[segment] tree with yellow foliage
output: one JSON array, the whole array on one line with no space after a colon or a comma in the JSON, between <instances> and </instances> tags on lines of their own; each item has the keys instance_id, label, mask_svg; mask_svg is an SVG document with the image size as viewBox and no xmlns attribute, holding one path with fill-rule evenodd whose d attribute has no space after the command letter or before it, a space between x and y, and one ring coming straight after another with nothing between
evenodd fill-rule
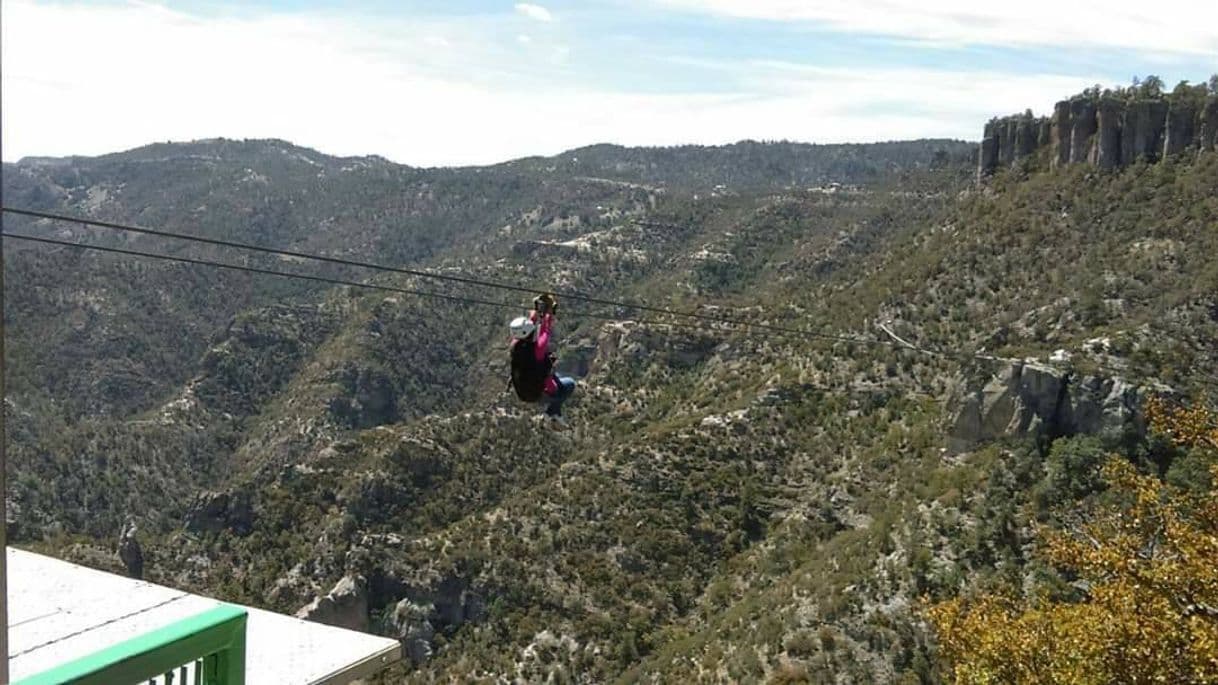
<instances>
[{"instance_id":1,"label":"tree with yellow foliage","mask_svg":"<svg viewBox=\"0 0 1218 685\"><path fill-rule=\"evenodd\" d=\"M1070 530L1044 533L1041 553L1050 563L1077 576L1084 600L1068 601L1043 597L1030 600L992 594L949 600L928 609L950 680L960 684L1019 683L1107 684L1112 683L1218 683L1218 488L1199 495L1179 491L1154 477L1139 474L1128 461L1113 456L1105 465L1102 475L1120 504L1106 507L1085 524ZM1218 425L1214 413L1203 408L1181 409L1155 399L1146 408L1151 427L1182 446L1218 449ZM1211 484L1218 483L1218 464L1211 464Z\"/></svg>"},{"instance_id":2,"label":"tree with yellow foliage","mask_svg":"<svg viewBox=\"0 0 1218 685\"><path fill-rule=\"evenodd\" d=\"M1184 407L1173 404L1160 397L1151 397L1145 405L1147 419L1151 429L1167 436L1180 446L1189 447L1199 446L1218 449L1218 418L1215 413L1203 405L1198 404L1191 407Z\"/></svg>"}]
</instances>

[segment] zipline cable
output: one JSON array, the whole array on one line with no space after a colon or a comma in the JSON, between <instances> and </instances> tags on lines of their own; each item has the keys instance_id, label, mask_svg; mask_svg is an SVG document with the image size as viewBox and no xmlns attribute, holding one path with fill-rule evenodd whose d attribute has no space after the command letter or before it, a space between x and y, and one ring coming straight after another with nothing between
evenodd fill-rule
<instances>
[{"instance_id":1,"label":"zipline cable","mask_svg":"<svg viewBox=\"0 0 1218 685\"><path fill-rule=\"evenodd\" d=\"M495 289L533 294L542 290L447 274L441 274L294 251L263 247L239 242L208 238L59 214L3 206L2 211L25 216L61 221L230 248L414 276ZM766 330L782 334L840 342L907 350L933 357L1007 363L1022 361L987 354L934 349L906 341L881 324L880 328L894 339L856 338L716 316L679 311L636 303L623 302L571 293L549 291L561 297L583 302L637 310L725 325ZM441 293L254 267L119 248L99 246L15 233L5 232L3 236L26 241L118 254L305 280L329 284L365 288L497 308L519 309L519 305ZM633 322L703 331L707 331L706 325L686 324L633 317L624 317L578 312L577 316L617 322ZM1129 371L1093 363L1097 369L1121 376Z\"/></svg>"},{"instance_id":2,"label":"zipline cable","mask_svg":"<svg viewBox=\"0 0 1218 685\"><path fill-rule=\"evenodd\" d=\"M213 267L258 274L293 278L335 285L341 285L389 291L425 297L430 297L472 304L497 307L514 306L509 303L450 295L442 293L351 281L341 279L232 264L188 257L166 255L122 248L85 244L6 231L2 234L3 238L123 255L156 259L194 265Z\"/></svg>"},{"instance_id":3,"label":"zipline cable","mask_svg":"<svg viewBox=\"0 0 1218 685\"><path fill-rule=\"evenodd\" d=\"M714 323L726 324L776 332L848 343L869 344L893 347L888 341L872 339L860 339L727 317L681 311L639 303L624 302L590 296L579 293L533 288L469 277L438 273L297 251L265 247L243 242L212 238L48 212L3 206L0 211L22 216L67 222L125 232L187 241L228 248L244 250L359 268L370 269L462 284L531 294L550 292L561 298L593 304L629 309L668 316L689 318Z\"/></svg>"},{"instance_id":4,"label":"zipline cable","mask_svg":"<svg viewBox=\"0 0 1218 685\"><path fill-rule=\"evenodd\" d=\"M329 284L391 292L468 304L498 308L520 309L517 304L386 285L240 265L203 259L169 255L130 249L87 244L5 231L2 238L137 257L258 274L298 279ZM706 331L705 326L640 318L622 317L586 312L576 312L571 316L591 318L615 322L627 322L692 329Z\"/></svg>"}]
</instances>

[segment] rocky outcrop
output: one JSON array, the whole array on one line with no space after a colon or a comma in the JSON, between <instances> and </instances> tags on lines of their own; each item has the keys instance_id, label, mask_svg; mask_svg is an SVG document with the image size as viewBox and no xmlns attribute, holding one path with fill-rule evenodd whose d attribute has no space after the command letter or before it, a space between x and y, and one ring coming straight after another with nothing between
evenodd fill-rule
<instances>
[{"instance_id":1,"label":"rocky outcrop","mask_svg":"<svg viewBox=\"0 0 1218 685\"><path fill-rule=\"evenodd\" d=\"M1108 170L1140 162L1156 162L1166 157L1198 150L1202 152L1218 149L1218 95L1206 95L1203 87L1175 91L1170 95L1151 97L1119 89L1114 93L1106 90L1102 97L1093 92L1056 103L1051 117L1035 118L1029 113L993 119L986 124L978 155L978 178L983 179L992 172L1031 157L1053 169L1072 164L1088 164Z\"/></svg>"},{"instance_id":2,"label":"rocky outcrop","mask_svg":"<svg viewBox=\"0 0 1218 685\"><path fill-rule=\"evenodd\" d=\"M1076 377L1068 371L1030 361L1011 364L979 386L966 388L952 399L956 408L951 424L950 436L951 448L956 451L965 451L983 442L1003 437L1055 437L1078 434L1094 434L1131 430L1144 434L1145 426L1142 412L1143 390L1120 379L1091 376Z\"/></svg>"},{"instance_id":3,"label":"rocky outcrop","mask_svg":"<svg viewBox=\"0 0 1218 685\"><path fill-rule=\"evenodd\" d=\"M144 559L141 545L136 537L137 529L135 523L129 523L121 533L118 546L118 555L124 566L129 577L136 579L143 579Z\"/></svg>"},{"instance_id":4,"label":"rocky outcrop","mask_svg":"<svg viewBox=\"0 0 1218 685\"><path fill-rule=\"evenodd\" d=\"M437 632L450 632L469 622L481 622L486 618L487 604L481 593L473 590L465 580L455 577L447 577L437 584L427 587L402 586L395 589L399 596L406 595L392 604L392 611L387 617L392 636L401 641L407 654L416 665L426 661L433 653L432 641Z\"/></svg>"},{"instance_id":5,"label":"rocky outcrop","mask_svg":"<svg viewBox=\"0 0 1218 685\"><path fill-rule=\"evenodd\" d=\"M1035 153L1044 140L1048 139L1050 128L1047 120L1034 118L1029 115L993 120L986 125L983 139L979 152L978 164L979 174L987 174L1000 167L1007 167Z\"/></svg>"},{"instance_id":6,"label":"rocky outcrop","mask_svg":"<svg viewBox=\"0 0 1218 685\"><path fill-rule=\"evenodd\" d=\"M369 628L369 615L368 584L362 576L345 576L325 595L317 598L296 613L296 617L328 625L366 632Z\"/></svg>"},{"instance_id":7,"label":"rocky outcrop","mask_svg":"<svg viewBox=\"0 0 1218 685\"><path fill-rule=\"evenodd\" d=\"M428 604L419 604L409 599L402 599L395 605L389 622L393 632L393 636L400 640L407 655L415 665L425 662L432 654L432 641L436 631L433 621L435 617L434 605Z\"/></svg>"},{"instance_id":8,"label":"rocky outcrop","mask_svg":"<svg viewBox=\"0 0 1218 685\"><path fill-rule=\"evenodd\" d=\"M726 362L729 352L724 348L722 339L694 332L687 335L675 335L652 326L623 322L605 324L599 333L595 354L586 367L587 372L609 372L616 364L622 364L635 368L647 368L649 364L686 371L702 364ZM718 310L711 308L704 311L717 315Z\"/></svg>"},{"instance_id":9,"label":"rocky outcrop","mask_svg":"<svg viewBox=\"0 0 1218 685\"><path fill-rule=\"evenodd\" d=\"M248 493L242 492L231 494L227 492L203 492L196 496L189 506L185 519L185 528L193 533L216 532L227 529L239 535L246 535L253 530L254 513L251 500Z\"/></svg>"},{"instance_id":10,"label":"rocky outcrop","mask_svg":"<svg viewBox=\"0 0 1218 685\"><path fill-rule=\"evenodd\" d=\"M1102 169L1113 169L1120 165L1121 159L1121 121L1123 113L1120 104L1114 100L1105 99L1100 102L1097 108L1097 131L1090 158L1092 164Z\"/></svg>"}]
</instances>

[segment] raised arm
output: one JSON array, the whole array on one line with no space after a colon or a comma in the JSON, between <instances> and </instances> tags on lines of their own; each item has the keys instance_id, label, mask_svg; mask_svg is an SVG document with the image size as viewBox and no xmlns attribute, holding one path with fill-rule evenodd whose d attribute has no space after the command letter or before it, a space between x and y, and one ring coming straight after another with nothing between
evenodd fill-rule
<instances>
[{"instance_id":1,"label":"raised arm","mask_svg":"<svg viewBox=\"0 0 1218 685\"><path fill-rule=\"evenodd\" d=\"M539 329L537 335L536 343L534 347L535 359L539 362L544 362L549 354L549 346L554 316L548 313L544 315L535 315L535 320L540 319Z\"/></svg>"}]
</instances>

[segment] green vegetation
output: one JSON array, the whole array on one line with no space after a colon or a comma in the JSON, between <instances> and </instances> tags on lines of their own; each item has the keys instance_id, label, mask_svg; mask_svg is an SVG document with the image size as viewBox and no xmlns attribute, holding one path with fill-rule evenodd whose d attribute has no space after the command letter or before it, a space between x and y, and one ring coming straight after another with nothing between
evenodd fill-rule
<instances>
[{"instance_id":1,"label":"green vegetation","mask_svg":"<svg viewBox=\"0 0 1218 685\"><path fill-rule=\"evenodd\" d=\"M1019 587L936 604L929 611L954 683L1026 682L1049 683L1169 682L1218 683L1218 618L1211 609L1218 600L1218 581L1213 560L1218 553L1218 491L1178 489L1151 474L1140 474L1132 463L1119 457L1110 457L1103 466L1103 480L1112 487L1105 502L1085 508L1081 522L1044 534L1041 543L1044 559L1078 579L1067 593L1053 586L1031 592ZM1173 447L1200 449L1218 474L1218 418L1204 406L1168 411L1160 398L1153 399L1147 415L1153 428ZM1095 471L1093 464L1081 471Z\"/></svg>"},{"instance_id":2,"label":"green vegetation","mask_svg":"<svg viewBox=\"0 0 1218 685\"><path fill-rule=\"evenodd\" d=\"M1079 436L1024 426L949 452L963 391L1004 373L1009 364L828 339L629 322L630 313L563 302L561 367L581 378L567 433L549 433L506 394L505 324L512 312L42 248L8 250L14 535L20 542L86 561L106 558L125 520L137 520L150 579L292 612L351 573L368 580L369 629L400 637L415 658L388 681L733 682L938 682L944 675L920 603L1037 580L1065 594L1069 586L1030 551L1034 527L1067 521L1075 508L1109 498L1099 467L1109 452L1183 487L1204 488L1209 474L1199 453L1140 432L1136 416ZM627 149L603 146L481 169L415 170L374 158L334 159L273 140L156 146L96 159L30 160L6 169L10 202L307 250L580 291L868 340L888 339L876 322L923 346L1042 360L1063 349L1060 376L1093 395L1162 381L1184 395L1207 392L1218 369L1218 233L1218 154L1101 174L1078 166L1049 174L1018 167L975 189L969 145L940 140L848 147L747 143L721 148ZM344 271L340 275L424 287L412 279ZM115 244L124 238L72 229L72 235ZM444 292L511 299L510 295L454 287ZM1089 406L1120 417L1105 395ZM13 220L11 230L60 230ZM147 249L197 250L137 239Z\"/></svg>"}]
</instances>

